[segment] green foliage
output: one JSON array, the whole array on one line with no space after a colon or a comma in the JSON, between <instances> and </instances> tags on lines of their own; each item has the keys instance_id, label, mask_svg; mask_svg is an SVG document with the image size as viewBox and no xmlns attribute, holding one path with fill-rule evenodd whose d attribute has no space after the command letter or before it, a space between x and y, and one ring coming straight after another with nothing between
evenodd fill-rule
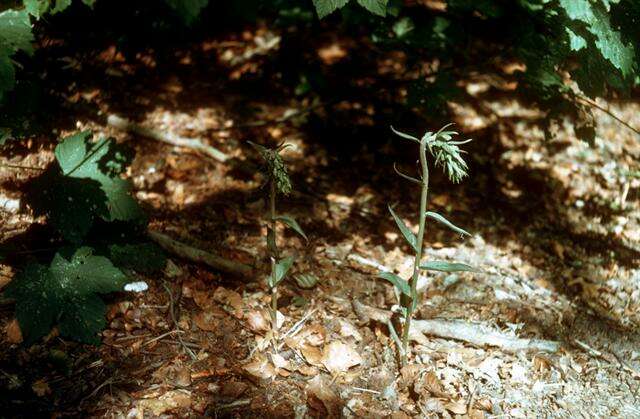
<instances>
[{"instance_id":1,"label":"green foliage","mask_svg":"<svg viewBox=\"0 0 640 419\"><path fill-rule=\"evenodd\" d=\"M454 263L443 261L429 261L420 265L420 268L426 270L445 272L478 272L475 268L463 263Z\"/></svg>"},{"instance_id":2,"label":"green foliage","mask_svg":"<svg viewBox=\"0 0 640 419\"><path fill-rule=\"evenodd\" d=\"M393 218L401 233L407 242L412 248L414 251L418 251L417 243L417 239L414 233L409 229L404 222L395 212L391 206L387 206Z\"/></svg>"},{"instance_id":3,"label":"green foliage","mask_svg":"<svg viewBox=\"0 0 640 419\"><path fill-rule=\"evenodd\" d=\"M294 218L288 215L277 215L274 219L281 222L292 229L307 241L308 241L308 238L300 226Z\"/></svg>"},{"instance_id":4,"label":"green foliage","mask_svg":"<svg viewBox=\"0 0 640 419\"><path fill-rule=\"evenodd\" d=\"M292 266L294 261L294 257L287 257L280 260L275 264L275 268L273 272L269 277L268 284L270 288L276 287L286 276L286 275Z\"/></svg>"},{"instance_id":5,"label":"green foliage","mask_svg":"<svg viewBox=\"0 0 640 419\"><path fill-rule=\"evenodd\" d=\"M206 7L210 0L165 0L166 4L172 8L178 14L185 24L189 25L193 24L200 14L203 8Z\"/></svg>"},{"instance_id":6,"label":"green foliage","mask_svg":"<svg viewBox=\"0 0 640 419\"><path fill-rule=\"evenodd\" d=\"M27 265L23 272L15 277L6 289L5 296L16 299L16 314L27 343L33 343L48 333L53 325L57 325L61 335L86 343L99 344L98 334L105 326L106 306L98 295L122 290L127 277L105 257L93 255L92 248L82 247L74 251L64 251L56 254L49 267L38 264Z\"/></svg>"},{"instance_id":7,"label":"green foliage","mask_svg":"<svg viewBox=\"0 0 640 419\"><path fill-rule=\"evenodd\" d=\"M14 64L12 58L17 52L22 51L28 54L33 52L32 41L33 43L33 36L31 32L31 26L28 13L24 10L17 10L9 9L0 13L0 101L2 100L5 92L12 90L15 84L15 73Z\"/></svg>"},{"instance_id":8,"label":"green foliage","mask_svg":"<svg viewBox=\"0 0 640 419\"><path fill-rule=\"evenodd\" d=\"M463 236L465 235L469 236L472 235L465 230L455 225L448 220L443 216L435 212L427 211L425 214L427 217L435 220L444 225L453 231Z\"/></svg>"},{"instance_id":9,"label":"green foliage","mask_svg":"<svg viewBox=\"0 0 640 419\"><path fill-rule=\"evenodd\" d=\"M145 218L141 209L131 194L130 184L119 177L129 163L130 156L125 149L117 145L113 139L102 139L96 142L91 141L91 132L84 131L65 138L55 149L57 167L44 173L40 178L34 181L31 204L35 213L47 215L52 223L67 240L78 243L84 239L97 219L108 221L143 222Z\"/></svg>"},{"instance_id":10,"label":"green foliage","mask_svg":"<svg viewBox=\"0 0 640 419\"><path fill-rule=\"evenodd\" d=\"M343 8L349 4L350 0L313 0L313 3L319 18L321 19L338 10ZM382 17L386 16L388 0L357 0L357 4L358 4L365 9L374 14Z\"/></svg>"},{"instance_id":11,"label":"green foliage","mask_svg":"<svg viewBox=\"0 0 640 419\"><path fill-rule=\"evenodd\" d=\"M124 269L132 270L137 272L149 274L163 269L166 263L166 257L162 249L152 243L138 243L134 244L113 244L109 246L109 259L117 266Z\"/></svg>"},{"instance_id":12,"label":"green foliage","mask_svg":"<svg viewBox=\"0 0 640 419\"><path fill-rule=\"evenodd\" d=\"M71 0L23 0L23 8L10 8L0 12L0 101L1 103L6 92L13 90L15 83L15 64L12 58L21 51L27 54L33 54L32 44L34 40L30 16L39 19L47 13L54 14L64 11L71 5ZM83 3L92 7L96 0L82 0Z\"/></svg>"},{"instance_id":13,"label":"green foliage","mask_svg":"<svg viewBox=\"0 0 640 419\"><path fill-rule=\"evenodd\" d=\"M407 296L411 296L411 290L408 282L397 275L390 272L380 272L377 276L390 282L398 291Z\"/></svg>"},{"instance_id":14,"label":"green foliage","mask_svg":"<svg viewBox=\"0 0 640 419\"><path fill-rule=\"evenodd\" d=\"M349 2L349 0L313 0L313 3L319 18L321 19L327 16L337 10L346 6Z\"/></svg>"}]
</instances>

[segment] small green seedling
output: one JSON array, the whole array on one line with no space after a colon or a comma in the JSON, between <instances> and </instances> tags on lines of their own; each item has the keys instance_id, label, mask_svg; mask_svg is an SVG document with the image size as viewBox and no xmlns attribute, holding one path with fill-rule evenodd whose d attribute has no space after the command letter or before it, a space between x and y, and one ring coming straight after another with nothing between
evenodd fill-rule
<instances>
[{"instance_id":1,"label":"small green seedling","mask_svg":"<svg viewBox=\"0 0 640 419\"><path fill-rule=\"evenodd\" d=\"M292 190L291 182L280 153L287 145L281 144L273 150L260 145L250 142L253 147L258 151L265 163L264 170L268 191L265 195L268 208L268 220L266 241L271 265L271 272L267 279L267 284L271 294L271 301L270 312L272 327L274 348L277 347L277 338L278 324L277 320L278 306L278 300L277 285L284 280L294 261L294 257L281 257L276 240L276 227L279 222L292 229L307 241L307 236L294 218L288 215L277 215L276 210L276 199L277 193L286 196L290 194Z\"/></svg>"},{"instance_id":2,"label":"small green seedling","mask_svg":"<svg viewBox=\"0 0 640 419\"><path fill-rule=\"evenodd\" d=\"M459 183L467 174L468 167L462 156L464 152L458 147L470 141L452 141L452 137L458 133L445 130L451 125L450 123L435 133L428 132L420 139L404 133L399 132L391 128L394 133L403 138L419 144L419 160L421 172L419 179L400 172L394 164L394 169L399 176L420 186L421 190L418 219L419 227L417 237L406 225L389 205L389 210L402 235L407 241L413 250L415 255L412 277L407 281L390 272L382 272L377 276L392 283L397 290L401 297L401 313L404 319L400 352L401 364L406 366L408 350L409 333L413 314L419 302L420 297L417 290L418 279L421 270L427 270L443 272L477 271L472 267L463 263L452 263L444 261L422 261L423 253L423 245L427 218L437 221L462 236L471 234L456 226L441 215L427 210L429 183L429 168L427 160L427 151L434 157L436 166L441 166L448 178L454 183Z\"/></svg>"}]
</instances>

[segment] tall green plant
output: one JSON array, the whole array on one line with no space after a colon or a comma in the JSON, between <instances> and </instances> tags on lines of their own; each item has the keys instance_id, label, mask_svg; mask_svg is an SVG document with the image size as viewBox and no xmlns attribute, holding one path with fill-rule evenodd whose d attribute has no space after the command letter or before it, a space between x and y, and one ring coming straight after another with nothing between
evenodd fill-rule
<instances>
[{"instance_id":1,"label":"tall green plant","mask_svg":"<svg viewBox=\"0 0 640 419\"><path fill-rule=\"evenodd\" d=\"M450 124L435 133L428 132L420 139L392 129L396 135L419 144L420 177L416 178L402 173L394 166L395 171L403 178L420 186L421 190L418 215L419 225L417 237L389 205L389 210L401 233L414 251L414 259L413 272L409 282L390 272L382 272L377 276L392 283L401 295L401 311L404 319L400 352L401 362L403 366L407 363L408 345L412 317L420 298L417 288L418 280L421 270L427 270L445 272L476 271L473 267L463 263L452 263L444 261L423 261L423 247L427 217L440 223L461 235L469 235L468 232L456 226L438 213L427 211L429 186L429 167L427 157L427 152L433 156L436 166L440 166L453 183L459 183L467 174L468 167L462 156L464 152L458 147L472 140L458 141L452 141L453 136L458 134L453 131L446 131Z\"/></svg>"},{"instance_id":2,"label":"tall green plant","mask_svg":"<svg viewBox=\"0 0 640 419\"><path fill-rule=\"evenodd\" d=\"M266 241L271 267L271 273L267 278L267 282L271 295L270 313L272 328L274 348L276 347L278 326L277 316L278 310L278 296L277 285L284 280L294 261L294 257L281 257L277 244L277 236L276 229L278 221L292 229L307 241L307 236L294 218L288 215L278 215L276 209L276 198L278 194L288 196L293 189L284 162L279 153L288 145L282 144L273 150L251 142L249 143L258 151L265 163L264 172L266 179L267 192L265 196L268 208L268 219Z\"/></svg>"}]
</instances>

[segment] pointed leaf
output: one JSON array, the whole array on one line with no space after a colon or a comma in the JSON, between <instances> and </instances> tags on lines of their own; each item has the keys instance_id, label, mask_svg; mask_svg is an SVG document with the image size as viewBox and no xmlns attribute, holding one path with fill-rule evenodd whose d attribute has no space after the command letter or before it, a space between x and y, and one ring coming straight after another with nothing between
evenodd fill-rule
<instances>
[{"instance_id":1,"label":"pointed leaf","mask_svg":"<svg viewBox=\"0 0 640 419\"><path fill-rule=\"evenodd\" d=\"M390 272L381 272L376 276L386 280L393 284L399 292L408 296L412 295L411 294L411 290L408 282L396 275Z\"/></svg>"},{"instance_id":2,"label":"pointed leaf","mask_svg":"<svg viewBox=\"0 0 640 419\"><path fill-rule=\"evenodd\" d=\"M440 261L430 261L420 265L420 269L428 270L444 272L478 272L477 269L469 265L463 263Z\"/></svg>"},{"instance_id":3,"label":"pointed leaf","mask_svg":"<svg viewBox=\"0 0 640 419\"><path fill-rule=\"evenodd\" d=\"M472 235L465 230L456 226L446 219L446 218L439 214L434 212L428 211L427 210L426 215L426 216L435 220L439 222L456 232L463 236L466 235L470 236Z\"/></svg>"},{"instance_id":4,"label":"pointed leaf","mask_svg":"<svg viewBox=\"0 0 640 419\"><path fill-rule=\"evenodd\" d=\"M407 241L417 253L417 239L413 232L409 229L406 225L396 214L393 210L391 206L388 206L389 210L396 223L402 234Z\"/></svg>"},{"instance_id":5,"label":"pointed leaf","mask_svg":"<svg viewBox=\"0 0 640 419\"><path fill-rule=\"evenodd\" d=\"M388 0L357 0L358 4L372 13L382 17L386 16L386 12Z\"/></svg>"},{"instance_id":6,"label":"pointed leaf","mask_svg":"<svg viewBox=\"0 0 640 419\"><path fill-rule=\"evenodd\" d=\"M313 0L313 3L319 18L321 19L334 12L334 11L344 7L350 0Z\"/></svg>"},{"instance_id":7,"label":"pointed leaf","mask_svg":"<svg viewBox=\"0 0 640 419\"><path fill-rule=\"evenodd\" d=\"M308 242L308 238L300 226L294 218L290 216L286 215L280 215L275 217L275 220L277 220L281 222L291 228L301 236Z\"/></svg>"},{"instance_id":8,"label":"pointed leaf","mask_svg":"<svg viewBox=\"0 0 640 419\"><path fill-rule=\"evenodd\" d=\"M301 288L306 289L310 289L314 287L318 282L318 278L315 275L311 274L301 274L294 277L298 286Z\"/></svg>"},{"instance_id":9,"label":"pointed leaf","mask_svg":"<svg viewBox=\"0 0 640 419\"><path fill-rule=\"evenodd\" d=\"M285 277L287 273L291 267L294 261L294 257L289 257L282 259L276 263L275 267L275 271L270 278L271 283L270 286L273 287L278 285Z\"/></svg>"},{"instance_id":10,"label":"pointed leaf","mask_svg":"<svg viewBox=\"0 0 640 419\"><path fill-rule=\"evenodd\" d=\"M408 134L406 134L396 130L391 126L390 129L391 127L392 132L401 137L415 142L420 143L420 141L419 139Z\"/></svg>"}]
</instances>

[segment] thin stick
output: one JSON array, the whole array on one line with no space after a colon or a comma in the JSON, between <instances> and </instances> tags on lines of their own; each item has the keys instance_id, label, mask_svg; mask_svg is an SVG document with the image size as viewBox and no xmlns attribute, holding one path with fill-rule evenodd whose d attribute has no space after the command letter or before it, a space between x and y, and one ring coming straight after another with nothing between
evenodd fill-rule
<instances>
[{"instance_id":1,"label":"thin stick","mask_svg":"<svg viewBox=\"0 0 640 419\"><path fill-rule=\"evenodd\" d=\"M25 166L16 164L6 163L0 163L0 167L3 167L15 169L21 169L28 170L43 171L47 169L33 166Z\"/></svg>"},{"instance_id":2,"label":"thin stick","mask_svg":"<svg viewBox=\"0 0 640 419\"><path fill-rule=\"evenodd\" d=\"M452 339L468 343L478 347L493 346L498 347L507 352L531 351L550 352L557 352L560 348L560 343L556 341L519 338L496 331L484 325L469 323L465 321L436 319L428 320L413 320L410 331L409 339L420 342L425 340L425 335L429 335L447 339ZM391 320L393 312L368 306L353 299L352 306L359 319L363 321L375 321L386 325Z\"/></svg>"},{"instance_id":3,"label":"thin stick","mask_svg":"<svg viewBox=\"0 0 640 419\"><path fill-rule=\"evenodd\" d=\"M119 116L113 114L108 116L107 120L107 124L112 127L139 135L175 146L189 148L200 152L220 162L225 162L230 159L228 155L217 149L204 143L200 140L195 138L186 138L167 133L163 133L149 128L144 127Z\"/></svg>"},{"instance_id":4,"label":"thin stick","mask_svg":"<svg viewBox=\"0 0 640 419\"><path fill-rule=\"evenodd\" d=\"M196 262L203 263L215 269L237 275L241 277L250 277L253 272L253 267L242 263L229 260L197 248L192 247L177 241L162 233L150 230L147 233L149 238L155 242L165 250L180 257Z\"/></svg>"},{"instance_id":5,"label":"thin stick","mask_svg":"<svg viewBox=\"0 0 640 419\"><path fill-rule=\"evenodd\" d=\"M379 395L380 393L379 391L367 389L365 388L356 387L352 387L353 390L363 392Z\"/></svg>"},{"instance_id":6,"label":"thin stick","mask_svg":"<svg viewBox=\"0 0 640 419\"><path fill-rule=\"evenodd\" d=\"M626 121L616 115L610 110L601 106L596 102L589 98L581 95L575 95L575 97L589 105L605 113L635 133L640 135L640 130L639 130L631 125Z\"/></svg>"},{"instance_id":7,"label":"thin stick","mask_svg":"<svg viewBox=\"0 0 640 419\"><path fill-rule=\"evenodd\" d=\"M175 305L174 301L173 294L171 290L165 281L163 281L163 285L168 294L169 298L169 309L170 315L174 324L174 326L177 331L182 331L177 320L175 310ZM193 361L197 360L197 357L190 348L186 345L181 336L179 332L177 336L179 342L183 348L184 351L190 356Z\"/></svg>"},{"instance_id":8,"label":"thin stick","mask_svg":"<svg viewBox=\"0 0 640 419\"><path fill-rule=\"evenodd\" d=\"M297 322L282 336L280 340L283 340L298 333L300 329L301 329L303 325L310 316L317 311L317 309L313 309L308 312L304 317ZM281 342L277 349L281 349L285 342Z\"/></svg>"},{"instance_id":9,"label":"thin stick","mask_svg":"<svg viewBox=\"0 0 640 419\"><path fill-rule=\"evenodd\" d=\"M184 333L184 331L180 330L174 330L176 329L169 331L149 340L141 344L141 347L147 346L168 336L175 333Z\"/></svg>"}]
</instances>

